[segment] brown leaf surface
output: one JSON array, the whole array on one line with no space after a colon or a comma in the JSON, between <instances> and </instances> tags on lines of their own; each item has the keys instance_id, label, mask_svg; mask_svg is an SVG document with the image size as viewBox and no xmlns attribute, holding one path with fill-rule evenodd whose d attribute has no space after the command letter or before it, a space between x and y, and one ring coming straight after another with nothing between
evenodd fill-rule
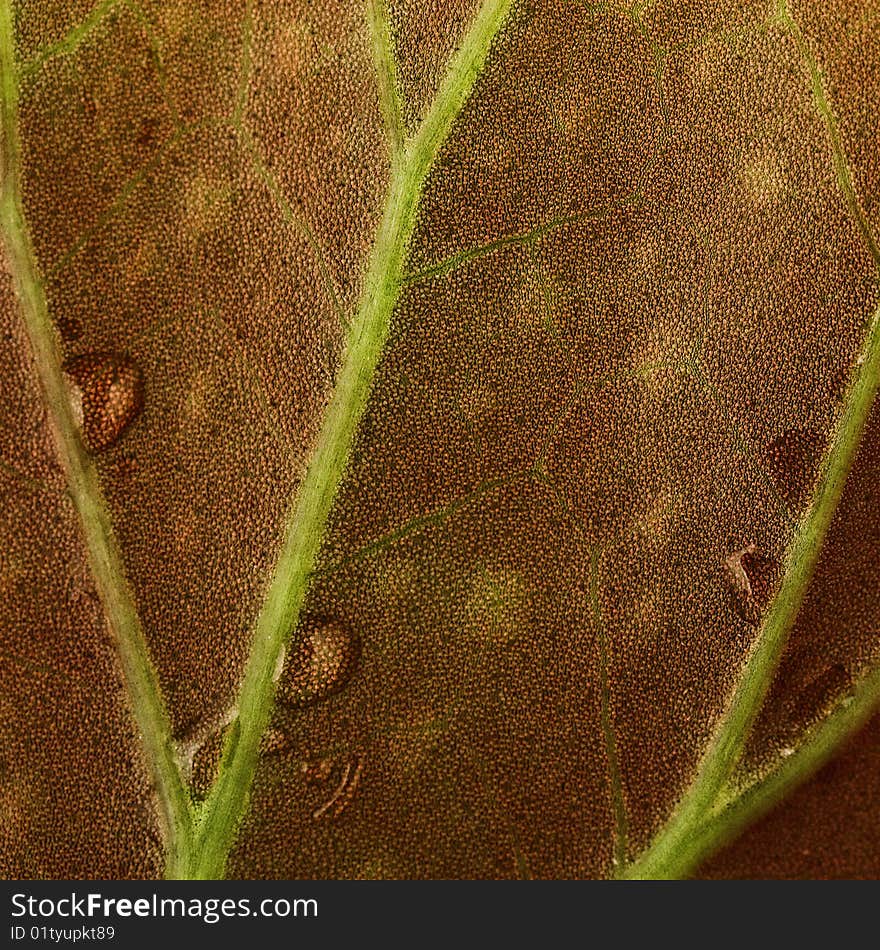
<instances>
[{"instance_id":1,"label":"brown leaf surface","mask_svg":"<svg viewBox=\"0 0 880 950\"><path fill-rule=\"evenodd\" d=\"M279 704L229 876L434 877L607 876L617 851L636 856L682 794L737 676L816 474L878 294L878 269L842 198L828 135L796 43L764 3L647 3L642 11L563 1L517 4L429 180L387 349L331 521L308 605L309 617L350 631L359 644L356 664L312 645L291 655L347 680L314 702ZM365 17L359 4L219 2L115 4L78 46L25 72L21 108L26 212L66 359L121 353L143 373L144 410L97 460L175 733L186 738L230 705L287 511L320 424L389 178ZM6 876L133 876L162 873L150 793L75 525L52 454L24 336L10 302L4 310L1 482L6 498L2 574L4 803L2 869ZM760 769L796 740L878 656L877 413L744 769ZM877 225L880 22L875 4L790 4L820 68L862 208ZM836 852L824 831L841 827L839 806L822 777L706 869L708 874L876 874L877 830L866 816ZM476 4L391 3L409 128L423 113ZM29 0L18 5L18 57L27 64L87 15L91 4ZM836 769L855 796L876 757L871 728ZM823 857L799 862L798 816L808 817Z\"/></svg>"}]
</instances>

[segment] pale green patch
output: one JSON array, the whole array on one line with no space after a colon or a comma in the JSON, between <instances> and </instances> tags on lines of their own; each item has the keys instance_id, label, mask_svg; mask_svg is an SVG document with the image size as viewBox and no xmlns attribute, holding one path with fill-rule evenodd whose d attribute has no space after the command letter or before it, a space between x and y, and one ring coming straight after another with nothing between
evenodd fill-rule
<instances>
[{"instance_id":1,"label":"pale green patch","mask_svg":"<svg viewBox=\"0 0 880 950\"><path fill-rule=\"evenodd\" d=\"M492 567L483 565L471 574L464 603L464 615L465 633L470 637L500 646L508 644L528 633L530 602L528 588L520 573L501 567Z\"/></svg>"},{"instance_id":2,"label":"pale green patch","mask_svg":"<svg viewBox=\"0 0 880 950\"><path fill-rule=\"evenodd\" d=\"M188 181L183 191L182 202L183 206L181 218L188 233L194 237L216 230L226 224L231 212L231 204L232 188L228 182L212 179L200 173Z\"/></svg>"}]
</instances>

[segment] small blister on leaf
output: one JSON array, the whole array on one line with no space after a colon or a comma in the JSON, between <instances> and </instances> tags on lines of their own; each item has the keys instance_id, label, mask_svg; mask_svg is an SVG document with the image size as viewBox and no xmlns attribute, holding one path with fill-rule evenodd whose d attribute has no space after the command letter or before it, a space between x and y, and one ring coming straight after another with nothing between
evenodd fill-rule
<instances>
[{"instance_id":1,"label":"small blister on leaf","mask_svg":"<svg viewBox=\"0 0 880 950\"><path fill-rule=\"evenodd\" d=\"M340 622L315 618L309 618L303 622L296 635L298 642L287 658L277 686L277 697L280 702L295 707L306 706L324 699L344 688L354 671L360 656L360 641L355 631Z\"/></svg>"},{"instance_id":2,"label":"small blister on leaf","mask_svg":"<svg viewBox=\"0 0 880 950\"><path fill-rule=\"evenodd\" d=\"M142 412L144 404L144 385L143 374L133 359L123 353L105 352L86 353L63 364L67 377L75 416L80 426L84 442L90 451L97 453L112 447Z\"/></svg>"},{"instance_id":3,"label":"small blister on leaf","mask_svg":"<svg viewBox=\"0 0 880 950\"><path fill-rule=\"evenodd\" d=\"M727 585L728 600L739 617L747 623L755 627L759 626L764 611L771 601L781 577L781 567L778 561L764 553L755 544L751 543L744 548L736 551L725 560L725 570Z\"/></svg>"}]
</instances>

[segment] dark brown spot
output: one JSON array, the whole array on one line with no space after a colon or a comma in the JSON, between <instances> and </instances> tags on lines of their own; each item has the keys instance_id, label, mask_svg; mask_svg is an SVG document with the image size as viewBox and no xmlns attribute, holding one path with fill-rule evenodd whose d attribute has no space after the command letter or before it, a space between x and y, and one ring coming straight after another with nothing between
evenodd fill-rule
<instances>
[{"instance_id":1,"label":"dark brown spot","mask_svg":"<svg viewBox=\"0 0 880 950\"><path fill-rule=\"evenodd\" d=\"M805 505L808 500L814 485L823 446L823 440L817 431L811 429L794 428L786 430L774 438L764 449L764 459L770 474L780 493L789 505L800 508Z\"/></svg>"},{"instance_id":2,"label":"dark brown spot","mask_svg":"<svg viewBox=\"0 0 880 950\"><path fill-rule=\"evenodd\" d=\"M797 694L794 704L794 718L800 724L813 722L830 711L830 709L851 683L850 675L844 664L836 663L822 670L809 681Z\"/></svg>"},{"instance_id":3,"label":"dark brown spot","mask_svg":"<svg viewBox=\"0 0 880 950\"><path fill-rule=\"evenodd\" d=\"M82 335L82 326L80 321L75 318L67 316L60 316L57 321L57 327L64 341L68 343L72 343L78 341Z\"/></svg>"},{"instance_id":4,"label":"dark brown spot","mask_svg":"<svg viewBox=\"0 0 880 950\"><path fill-rule=\"evenodd\" d=\"M159 120L153 116L146 116L140 120L138 133L135 140L137 145L144 149L151 149L156 145L159 139L161 128Z\"/></svg>"}]
</instances>

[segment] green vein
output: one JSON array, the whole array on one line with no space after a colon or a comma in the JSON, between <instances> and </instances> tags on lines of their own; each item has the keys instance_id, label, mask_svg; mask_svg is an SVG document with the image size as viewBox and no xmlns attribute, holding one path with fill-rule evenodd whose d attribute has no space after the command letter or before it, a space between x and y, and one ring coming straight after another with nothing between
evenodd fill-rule
<instances>
[{"instance_id":1,"label":"green vein","mask_svg":"<svg viewBox=\"0 0 880 950\"><path fill-rule=\"evenodd\" d=\"M268 724L273 698L273 674L286 643L296 625L320 547L324 528L366 404L400 290L406 253L415 222L419 198L429 172L485 62L492 40L507 15L511 0L485 0L461 46L452 57L444 80L427 116L414 137L395 158L383 214L370 256L357 313L349 331L342 366L305 476L289 516L277 564L253 632L252 644L239 693L239 716L230 730L217 781L203 808L197 835L197 850L191 863L172 865L172 871L198 878L215 878L224 872L227 856L244 813L257 762L260 738Z\"/></svg>"},{"instance_id":2,"label":"green vein","mask_svg":"<svg viewBox=\"0 0 880 950\"><path fill-rule=\"evenodd\" d=\"M250 389L244 390L243 395L255 395L260 405L265 422L290 462L297 466L301 461L297 454L296 448L290 436L283 428L277 413L270 405L264 380L251 359L245 346L236 336L229 324L224 320L217 307L211 306L203 306L202 311L214 324L218 331L225 337L226 345L232 356L233 360L237 360L243 368L250 381Z\"/></svg>"},{"instance_id":3,"label":"green vein","mask_svg":"<svg viewBox=\"0 0 880 950\"><path fill-rule=\"evenodd\" d=\"M541 442L534 464L534 469L542 473L545 469L550 451L565 422L579 405L585 396L600 393L604 388L621 383L643 379L650 373L665 369L683 371L683 367L678 362L654 361L647 361L636 366L623 368L617 371L591 380L581 377L575 384L572 392L550 422L544 437Z\"/></svg>"},{"instance_id":4,"label":"green vein","mask_svg":"<svg viewBox=\"0 0 880 950\"><path fill-rule=\"evenodd\" d=\"M182 125L176 105L169 91L168 79L163 60L161 45L157 36L153 23L136 0L121 0L138 22L147 38L165 104L169 112L175 129L180 129Z\"/></svg>"},{"instance_id":5,"label":"green vein","mask_svg":"<svg viewBox=\"0 0 880 950\"><path fill-rule=\"evenodd\" d=\"M234 109L231 119L233 125L238 128L242 123L247 105L248 89L252 64L253 5L253 0L247 0L245 14L242 26L242 47L239 80Z\"/></svg>"},{"instance_id":6,"label":"green vein","mask_svg":"<svg viewBox=\"0 0 880 950\"><path fill-rule=\"evenodd\" d=\"M519 880L532 880L533 876L527 859L519 844L516 834L515 829L511 829L511 835L517 871L517 876Z\"/></svg>"},{"instance_id":7,"label":"green vein","mask_svg":"<svg viewBox=\"0 0 880 950\"><path fill-rule=\"evenodd\" d=\"M708 817L684 843L680 861L687 868L694 868L704 859L741 833L744 829L764 815L824 765L839 751L842 744L864 726L880 706L880 666L869 673L823 722L816 726L790 755L781 759L774 769L744 790L724 795Z\"/></svg>"},{"instance_id":8,"label":"green vein","mask_svg":"<svg viewBox=\"0 0 880 950\"><path fill-rule=\"evenodd\" d=\"M600 221L640 199L641 192L638 188L621 199L593 209L555 217L542 223L531 229L512 235L506 235L477 246L456 252L443 260L406 275L403 280L407 284L416 283L433 277L442 276L462 265L510 246L529 246L539 241L555 229L585 221Z\"/></svg>"},{"instance_id":9,"label":"green vein","mask_svg":"<svg viewBox=\"0 0 880 950\"><path fill-rule=\"evenodd\" d=\"M95 222L86 229L49 269L48 278L52 278L65 269L73 259L91 239L98 232L117 214L121 211L130 197L144 181L158 166L162 160L175 146L208 123L196 123L190 126L181 126L158 148L154 155L132 174L130 178L125 182L111 205L101 212Z\"/></svg>"},{"instance_id":10,"label":"green vein","mask_svg":"<svg viewBox=\"0 0 880 950\"><path fill-rule=\"evenodd\" d=\"M553 340L554 345L570 371L577 375L577 370L574 357L570 348L564 344L563 337L554 314L554 305L551 287L540 260L536 243L528 244L529 259L539 284L545 329Z\"/></svg>"},{"instance_id":11,"label":"green vein","mask_svg":"<svg viewBox=\"0 0 880 950\"><path fill-rule=\"evenodd\" d=\"M28 475L0 457L0 471L5 472L10 478L14 480L20 485L29 489L30 491L40 493L58 494L64 490L57 486L52 486L42 479Z\"/></svg>"},{"instance_id":12,"label":"green vein","mask_svg":"<svg viewBox=\"0 0 880 950\"><path fill-rule=\"evenodd\" d=\"M642 196L646 191L648 180L663 158L671 137L669 106L666 90L666 80L668 53L666 49L656 42L650 34L640 15L634 19L637 31L648 46L653 64L653 81L660 110L660 130L655 147L639 174L636 194Z\"/></svg>"},{"instance_id":13,"label":"green vein","mask_svg":"<svg viewBox=\"0 0 880 950\"><path fill-rule=\"evenodd\" d=\"M585 391L594 387L589 385L581 378L576 381L572 391L567 398L560 409L551 420L540 446L534 463L537 470L543 470L546 466L550 450L565 423L579 403ZM601 383L598 383L595 388L601 388Z\"/></svg>"},{"instance_id":14,"label":"green vein","mask_svg":"<svg viewBox=\"0 0 880 950\"><path fill-rule=\"evenodd\" d=\"M273 172L265 163L252 136L242 121L233 121L232 126L239 136L243 147L250 159L254 169L270 193L278 208L285 223L297 229L308 244L315 257L323 283L340 323L344 328L349 329L349 322L322 249L312 229L304 219L295 213Z\"/></svg>"},{"instance_id":15,"label":"green vein","mask_svg":"<svg viewBox=\"0 0 880 950\"><path fill-rule=\"evenodd\" d=\"M640 23L645 14L653 4L655 0L636 0L631 6L627 12L631 19Z\"/></svg>"},{"instance_id":16,"label":"green vein","mask_svg":"<svg viewBox=\"0 0 880 950\"><path fill-rule=\"evenodd\" d=\"M392 154L398 153L402 148L406 138L403 120L403 106L397 76L397 66L386 0L367 0L367 17L370 29L380 105Z\"/></svg>"},{"instance_id":17,"label":"green vein","mask_svg":"<svg viewBox=\"0 0 880 950\"><path fill-rule=\"evenodd\" d=\"M96 5L85 19L60 40L41 49L25 64L20 69L21 79L27 78L39 71L48 60L57 56L75 52L94 30L112 11L118 4L120 0L104 0Z\"/></svg>"},{"instance_id":18,"label":"green vein","mask_svg":"<svg viewBox=\"0 0 880 950\"><path fill-rule=\"evenodd\" d=\"M17 124L18 89L14 58L13 17L10 0L0 0L0 70L2 74L3 187L0 202L0 221L8 261L44 395L51 430L79 519L90 567L119 656L130 705L141 735L145 757L158 793L166 847L175 860L189 845L192 829L189 799L174 759L169 720L158 686L106 507L100 489L97 472L80 438L63 376L59 346L47 306L23 212L21 194L21 155Z\"/></svg>"},{"instance_id":19,"label":"green vein","mask_svg":"<svg viewBox=\"0 0 880 950\"><path fill-rule=\"evenodd\" d=\"M787 556L785 574L730 701L730 705L718 725L692 783L674 813L643 856L630 867L627 877L678 877L689 872L688 841L715 806L741 755L750 729L759 710L801 604L855 458L880 379L880 305L869 319L866 337L821 473L818 488L810 507L802 517ZM876 264L880 265L880 254L864 214L859 204L835 119L818 69L800 31L783 0L777 9L778 20L788 29L807 68L816 107L828 133L835 170L846 205Z\"/></svg>"},{"instance_id":20,"label":"green vein","mask_svg":"<svg viewBox=\"0 0 880 950\"><path fill-rule=\"evenodd\" d=\"M399 527L392 530L322 568L316 570L315 575L325 575L337 572L352 563L363 559L429 527L441 524L457 513L482 497L502 487L510 485L529 476L533 470L525 469L508 475L486 480L465 494L444 506L422 515L416 516Z\"/></svg>"},{"instance_id":21,"label":"green vein","mask_svg":"<svg viewBox=\"0 0 880 950\"><path fill-rule=\"evenodd\" d=\"M790 33L809 75L812 94L817 109L826 127L831 143L835 172L848 209L879 271L880 269L880 250L857 197L840 135L837 121L831 108L817 63L809 48L799 27L791 16L786 1L782 0L777 11L779 21Z\"/></svg>"},{"instance_id":22,"label":"green vein","mask_svg":"<svg viewBox=\"0 0 880 950\"><path fill-rule=\"evenodd\" d=\"M597 547L593 551L590 563L589 599L593 618L597 633L600 662L600 717L608 764L610 790L615 827L614 842L614 857L616 872L620 873L628 862L628 822L613 719L611 711L611 695L609 677L609 655L607 635L598 594L602 549Z\"/></svg>"},{"instance_id":23,"label":"green vein","mask_svg":"<svg viewBox=\"0 0 880 950\"><path fill-rule=\"evenodd\" d=\"M67 671L48 663L43 663L10 651L0 650L0 657L5 661L16 665L30 672L56 677L65 681L65 688L83 691L83 686Z\"/></svg>"}]
</instances>

